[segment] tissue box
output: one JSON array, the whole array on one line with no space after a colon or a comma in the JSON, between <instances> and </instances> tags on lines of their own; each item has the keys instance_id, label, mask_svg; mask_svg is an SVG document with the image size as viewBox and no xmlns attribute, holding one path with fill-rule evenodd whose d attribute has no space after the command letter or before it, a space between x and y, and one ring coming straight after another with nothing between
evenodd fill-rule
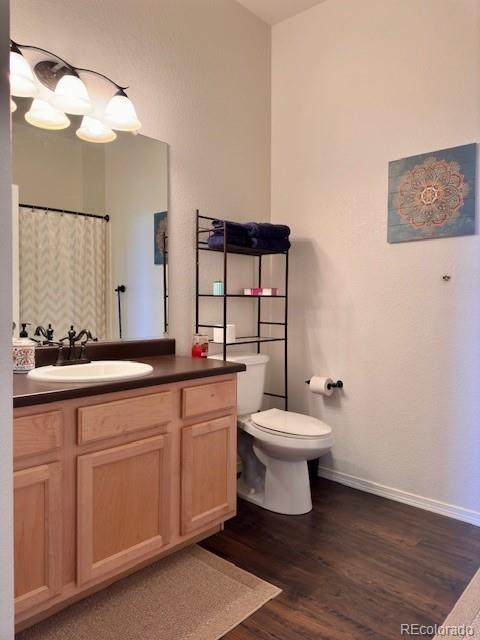
<instances>
[{"instance_id":1,"label":"tissue box","mask_svg":"<svg viewBox=\"0 0 480 640\"><path fill-rule=\"evenodd\" d=\"M227 324L226 329L226 338L227 336L226 342L228 343L235 342L236 338L236 324ZM224 333L223 326L221 327L215 327L213 330L213 343L223 344L224 340L223 333Z\"/></svg>"}]
</instances>

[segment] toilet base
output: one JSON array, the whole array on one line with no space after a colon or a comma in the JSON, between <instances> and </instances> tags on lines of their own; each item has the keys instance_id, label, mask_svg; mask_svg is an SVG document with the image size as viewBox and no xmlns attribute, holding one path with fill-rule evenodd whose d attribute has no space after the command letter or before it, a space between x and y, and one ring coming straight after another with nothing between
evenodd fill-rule
<instances>
[{"instance_id":1,"label":"toilet base","mask_svg":"<svg viewBox=\"0 0 480 640\"><path fill-rule=\"evenodd\" d=\"M254 493L250 492L246 486L242 482L240 477L237 484L237 493L238 497L244 500L266 509L264 502L264 492L258 493Z\"/></svg>"},{"instance_id":2,"label":"toilet base","mask_svg":"<svg viewBox=\"0 0 480 640\"><path fill-rule=\"evenodd\" d=\"M310 485L307 461L301 461L296 462L277 460L267 457L263 452L259 451L254 447L256 455L265 465L265 473L263 487L251 488L242 477L238 480L237 489L238 496L247 501L273 512L286 515L301 515L310 512L312 508Z\"/></svg>"}]
</instances>

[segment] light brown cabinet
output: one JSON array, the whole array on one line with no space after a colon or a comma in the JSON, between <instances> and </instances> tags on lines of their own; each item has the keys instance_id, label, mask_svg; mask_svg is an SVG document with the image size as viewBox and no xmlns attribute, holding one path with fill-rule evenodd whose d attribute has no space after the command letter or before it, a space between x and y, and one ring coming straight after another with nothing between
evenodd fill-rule
<instances>
[{"instance_id":1,"label":"light brown cabinet","mask_svg":"<svg viewBox=\"0 0 480 640\"><path fill-rule=\"evenodd\" d=\"M231 374L197 381L188 381L87 397L16 409L14 425L15 513L15 584L17 629L22 629L113 581L181 547L198 541L220 530L225 520L236 514L236 376Z\"/></svg>"},{"instance_id":2,"label":"light brown cabinet","mask_svg":"<svg viewBox=\"0 0 480 640\"><path fill-rule=\"evenodd\" d=\"M80 585L93 579L108 575L122 567L125 563L159 551L168 543L170 531L169 523L171 454L169 443L170 435L166 434L78 457L78 539L77 578Z\"/></svg>"},{"instance_id":3,"label":"light brown cabinet","mask_svg":"<svg viewBox=\"0 0 480 640\"><path fill-rule=\"evenodd\" d=\"M181 437L182 452L181 471L181 519L182 533L188 533L234 513L236 505L236 421L235 416L227 416L222 418L183 427Z\"/></svg>"},{"instance_id":4,"label":"light brown cabinet","mask_svg":"<svg viewBox=\"0 0 480 640\"><path fill-rule=\"evenodd\" d=\"M61 465L57 462L14 472L14 551L15 573L15 605L17 613L21 613L48 600L60 592L62 584L62 546L61 542L62 522L62 498Z\"/></svg>"}]
</instances>

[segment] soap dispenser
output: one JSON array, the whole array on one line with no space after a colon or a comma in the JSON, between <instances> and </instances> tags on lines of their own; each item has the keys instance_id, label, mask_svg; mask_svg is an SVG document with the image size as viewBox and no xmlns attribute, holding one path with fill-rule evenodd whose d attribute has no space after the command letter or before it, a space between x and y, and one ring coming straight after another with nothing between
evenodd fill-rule
<instances>
[{"instance_id":1,"label":"soap dispenser","mask_svg":"<svg viewBox=\"0 0 480 640\"><path fill-rule=\"evenodd\" d=\"M36 343L30 339L26 328L29 323L21 323L22 329L19 334L19 338L13 338L12 345L13 369L14 373L26 373L35 368L35 351Z\"/></svg>"}]
</instances>

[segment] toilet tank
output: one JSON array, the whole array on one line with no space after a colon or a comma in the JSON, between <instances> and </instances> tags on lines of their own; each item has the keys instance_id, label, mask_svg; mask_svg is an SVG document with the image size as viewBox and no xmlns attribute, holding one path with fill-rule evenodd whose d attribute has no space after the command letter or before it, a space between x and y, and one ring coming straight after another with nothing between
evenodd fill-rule
<instances>
[{"instance_id":1,"label":"toilet tank","mask_svg":"<svg viewBox=\"0 0 480 640\"><path fill-rule=\"evenodd\" d=\"M233 356L227 354L227 361L246 364L247 370L237 375L237 412L239 416L251 414L260 410L262 406L265 384L266 366L269 360L269 356L262 354L241 354ZM222 355L216 355L209 358L223 360Z\"/></svg>"}]
</instances>

